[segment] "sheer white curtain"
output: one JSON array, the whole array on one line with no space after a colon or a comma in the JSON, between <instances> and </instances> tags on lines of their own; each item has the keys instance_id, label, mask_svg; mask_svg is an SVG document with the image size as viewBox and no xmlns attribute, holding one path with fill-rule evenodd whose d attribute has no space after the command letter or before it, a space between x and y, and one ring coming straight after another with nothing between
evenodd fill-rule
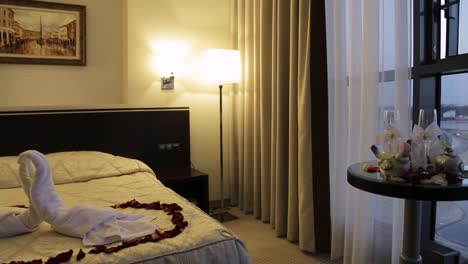
<instances>
[{"instance_id":1,"label":"sheer white curtain","mask_svg":"<svg viewBox=\"0 0 468 264\"><path fill-rule=\"evenodd\" d=\"M298 241L301 250L315 252L313 196L312 192L311 99L310 46L311 0L257 0L232 0L234 47L240 49L244 73L242 81L231 93L232 103L232 130L228 163L230 178L229 188L231 201L246 212L252 213L258 218L273 225L278 236L285 236L290 241Z\"/></svg>"},{"instance_id":2,"label":"sheer white curtain","mask_svg":"<svg viewBox=\"0 0 468 264\"><path fill-rule=\"evenodd\" d=\"M347 167L356 162L375 159L370 150L370 146L375 143L376 134L382 127L383 108L395 107L400 110L402 127L408 136L410 109L410 77L409 73L411 57L411 1L401 0L328 0L327 5L327 39L329 86L329 107L331 183L332 250L331 255L332 259L343 257L344 263L398 263L402 241L403 219L403 200L385 197L358 190L347 183Z\"/></svg>"}]
</instances>

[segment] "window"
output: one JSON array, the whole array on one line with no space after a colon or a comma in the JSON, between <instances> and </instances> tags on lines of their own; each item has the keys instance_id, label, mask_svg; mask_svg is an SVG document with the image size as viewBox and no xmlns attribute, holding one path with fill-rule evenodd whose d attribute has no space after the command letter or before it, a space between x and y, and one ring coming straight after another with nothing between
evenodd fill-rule
<instances>
[{"instance_id":1,"label":"window","mask_svg":"<svg viewBox=\"0 0 468 264\"><path fill-rule=\"evenodd\" d=\"M468 53L468 1L464 0L458 1L441 0L440 17L442 18L440 23L441 27L440 42L441 44L440 55L441 60L447 56ZM450 42L450 46L446 47L448 42ZM447 53L447 48L449 49L449 53Z\"/></svg>"},{"instance_id":2,"label":"window","mask_svg":"<svg viewBox=\"0 0 468 264\"><path fill-rule=\"evenodd\" d=\"M466 86L468 82L468 73L458 74L442 75L441 80L441 112L440 125L454 149L463 160L464 164L468 164L468 90ZM465 232L459 231L468 229L468 201L456 201L454 202L437 202L435 234L435 240L460 252L463 262L468 258L468 237Z\"/></svg>"},{"instance_id":3,"label":"window","mask_svg":"<svg viewBox=\"0 0 468 264\"><path fill-rule=\"evenodd\" d=\"M456 153L462 158L465 165L468 165L468 89L466 85L468 82L468 73L464 73L460 74L444 75L441 78L441 110L440 127L443 129Z\"/></svg>"},{"instance_id":4,"label":"window","mask_svg":"<svg viewBox=\"0 0 468 264\"><path fill-rule=\"evenodd\" d=\"M438 109L440 125L452 145L468 165L468 85L468 24L468 0L414 0L413 36L414 40L413 93L413 120L417 120L418 111L422 108L434 108ZM468 228L468 201L459 201L455 202L426 202L423 209L422 238L423 245L428 243L439 244L460 253L460 263L468 263L468 236L466 232Z\"/></svg>"}]
</instances>

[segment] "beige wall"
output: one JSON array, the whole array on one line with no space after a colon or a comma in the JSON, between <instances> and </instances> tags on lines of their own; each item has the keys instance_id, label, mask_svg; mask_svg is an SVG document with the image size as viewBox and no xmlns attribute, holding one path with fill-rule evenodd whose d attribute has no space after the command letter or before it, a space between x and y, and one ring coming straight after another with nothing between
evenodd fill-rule
<instances>
[{"instance_id":1,"label":"beige wall","mask_svg":"<svg viewBox=\"0 0 468 264\"><path fill-rule=\"evenodd\" d=\"M12 65L0 64L0 107L4 107L56 105L88 105L121 103L122 89L122 0L50 0L50 2L57 2L78 4L87 6L87 66L24 65Z\"/></svg>"},{"instance_id":2,"label":"beige wall","mask_svg":"<svg viewBox=\"0 0 468 264\"><path fill-rule=\"evenodd\" d=\"M230 48L230 0L126 0L127 20L127 52L124 56L124 61L127 60L128 73L124 85L124 96L126 103L135 104L147 104L155 106L189 106L191 117L191 146L192 162L197 169L207 172L210 176L210 200L219 199L219 91L217 85L204 83L199 79L199 65L203 51L210 48ZM185 67L184 76L180 77L176 71L176 86L174 90L160 90L160 76L151 68L152 60L158 53L152 48L156 43L175 42L189 47L185 60ZM226 97L223 103L227 111L229 105ZM228 95L230 86L226 85L225 90Z\"/></svg>"}]
</instances>

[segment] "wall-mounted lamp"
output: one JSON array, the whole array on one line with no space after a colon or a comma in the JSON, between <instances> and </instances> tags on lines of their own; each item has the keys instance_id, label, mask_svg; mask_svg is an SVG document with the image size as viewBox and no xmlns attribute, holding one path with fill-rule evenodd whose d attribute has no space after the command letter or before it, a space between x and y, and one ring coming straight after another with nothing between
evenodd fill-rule
<instances>
[{"instance_id":1,"label":"wall-mounted lamp","mask_svg":"<svg viewBox=\"0 0 468 264\"><path fill-rule=\"evenodd\" d=\"M185 57L189 50L189 46L182 43L170 41L160 41L152 44L152 48L155 55L152 62L152 66L154 70L161 78L161 89L175 89L175 74L179 78L184 75L185 69Z\"/></svg>"},{"instance_id":2,"label":"wall-mounted lamp","mask_svg":"<svg viewBox=\"0 0 468 264\"><path fill-rule=\"evenodd\" d=\"M175 87L175 75L174 77L173 72L170 73L172 74L168 77L161 77L161 89L174 89Z\"/></svg>"}]
</instances>

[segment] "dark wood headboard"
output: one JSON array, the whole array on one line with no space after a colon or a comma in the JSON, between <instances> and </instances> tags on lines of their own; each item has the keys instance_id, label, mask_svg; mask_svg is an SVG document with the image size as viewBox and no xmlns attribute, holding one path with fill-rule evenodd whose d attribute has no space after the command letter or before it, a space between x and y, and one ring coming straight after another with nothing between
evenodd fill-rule
<instances>
[{"instance_id":1,"label":"dark wood headboard","mask_svg":"<svg viewBox=\"0 0 468 264\"><path fill-rule=\"evenodd\" d=\"M189 107L180 108L126 108L104 109L81 109L26 111L14 111L0 112L0 156L17 155L23 151L30 149L34 149L44 153L64 151L93 150L107 152L113 154L141 160L154 169L174 167L190 167L190 140Z\"/></svg>"}]
</instances>

